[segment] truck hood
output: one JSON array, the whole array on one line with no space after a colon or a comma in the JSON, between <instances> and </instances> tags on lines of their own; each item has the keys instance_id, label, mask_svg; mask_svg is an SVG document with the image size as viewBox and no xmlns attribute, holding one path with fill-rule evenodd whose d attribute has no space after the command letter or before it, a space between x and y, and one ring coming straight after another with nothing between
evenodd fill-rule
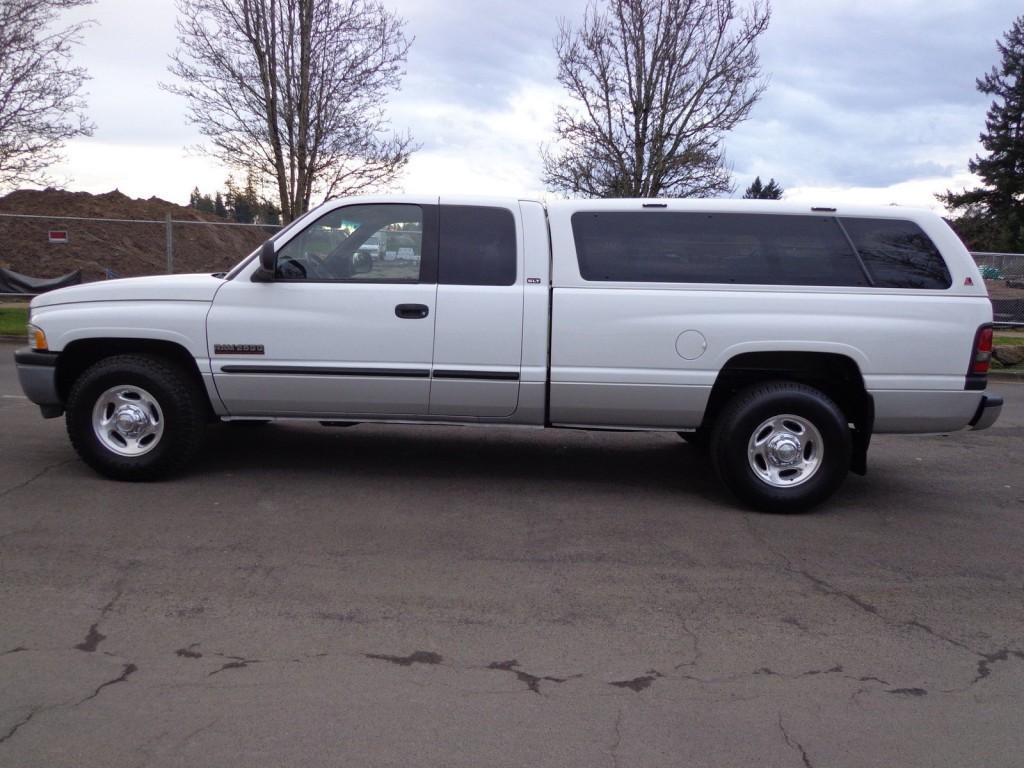
<instances>
[{"instance_id":1,"label":"truck hood","mask_svg":"<svg viewBox=\"0 0 1024 768\"><path fill-rule=\"evenodd\" d=\"M154 276L101 281L63 288L42 294L34 298L31 303L32 308L82 302L121 301L194 301L211 302L218 288L224 283L222 278L207 274Z\"/></svg>"}]
</instances>

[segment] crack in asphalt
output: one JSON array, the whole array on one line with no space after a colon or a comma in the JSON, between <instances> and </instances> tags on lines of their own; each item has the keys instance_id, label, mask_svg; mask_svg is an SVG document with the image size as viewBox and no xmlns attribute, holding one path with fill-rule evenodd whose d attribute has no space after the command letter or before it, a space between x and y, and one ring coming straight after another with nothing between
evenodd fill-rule
<instances>
[{"instance_id":1,"label":"crack in asphalt","mask_svg":"<svg viewBox=\"0 0 1024 768\"><path fill-rule=\"evenodd\" d=\"M664 676L659 672L653 669L648 671L646 675L627 680L610 682L609 685L622 688L626 688L638 693L646 689L652 685L654 681Z\"/></svg>"},{"instance_id":2,"label":"crack in asphalt","mask_svg":"<svg viewBox=\"0 0 1024 768\"><path fill-rule=\"evenodd\" d=\"M1011 658L1015 658L1024 660L1024 652L1016 649L1003 648L998 651L989 654L977 652L981 659L977 662L976 676L970 685L988 677L991 673L991 666L996 663L1006 661Z\"/></svg>"},{"instance_id":3,"label":"crack in asphalt","mask_svg":"<svg viewBox=\"0 0 1024 768\"><path fill-rule=\"evenodd\" d=\"M28 714L20 721L14 724L6 734L0 737L0 744L3 744L15 735L19 729L31 721L34 716L41 711L42 711L48 708L44 706L37 706L31 708Z\"/></svg>"},{"instance_id":4,"label":"crack in asphalt","mask_svg":"<svg viewBox=\"0 0 1024 768\"><path fill-rule=\"evenodd\" d=\"M751 674L754 676L761 675L774 676L789 679L795 679L812 676L843 673L844 669L842 665L836 665L827 669L814 669L796 673L783 673L777 672L767 667L763 667L756 670Z\"/></svg>"},{"instance_id":5,"label":"crack in asphalt","mask_svg":"<svg viewBox=\"0 0 1024 768\"><path fill-rule=\"evenodd\" d=\"M175 651L175 654L179 657L194 659L202 658L203 654L193 649L199 646L201 644L197 642L191 644L186 647L180 648Z\"/></svg>"},{"instance_id":6,"label":"crack in asphalt","mask_svg":"<svg viewBox=\"0 0 1024 768\"><path fill-rule=\"evenodd\" d=\"M704 684L719 684L736 682L747 678L761 676L777 677L782 679L793 680L821 675L842 674L844 678L858 681L875 680L882 682L879 678L871 677L863 677L855 678L850 675L844 674L844 668L841 664L825 669L814 669L791 673L777 672L767 667L762 667L747 673L721 677L706 678L685 674L679 676L680 678Z\"/></svg>"},{"instance_id":7,"label":"crack in asphalt","mask_svg":"<svg viewBox=\"0 0 1024 768\"><path fill-rule=\"evenodd\" d=\"M796 567L791 559L784 553L772 544L759 532L754 528L749 517L744 517L743 522L751 536L773 555L784 564L785 570L789 573L800 576L811 583L820 593L841 598L846 600L861 610L873 616L886 620L880 613L877 607L853 593L838 587L824 579L811 574L808 570Z\"/></svg>"},{"instance_id":8,"label":"crack in asphalt","mask_svg":"<svg viewBox=\"0 0 1024 768\"><path fill-rule=\"evenodd\" d=\"M95 652L100 644L108 637L99 631L99 626L123 596L125 584L130 573L139 563L134 560L129 560L121 570L114 585L114 595L101 608L97 620L91 625L85 638L81 643L74 645L75 649L85 652Z\"/></svg>"},{"instance_id":9,"label":"crack in asphalt","mask_svg":"<svg viewBox=\"0 0 1024 768\"><path fill-rule=\"evenodd\" d=\"M107 637L98 631L98 622L91 625L85 639L80 643L74 646L75 649L85 652L95 652L100 643Z\"/></svg>"},{"instance_id":10,"label":"crack in asphalt","mask_svg":"<svg viewBox=\"0 0 1024 768\"><path fill-rule=\"evenodd\" d=\"M814 768L813 764L810 759L806 750L800 742L791 737L784 725L781 712L778 714L778 726L783 736L786 745L795 751L798 751L802 760L804 768Z\"/></svg>"},{"instance_id":11,"label":"crack in asphalt","mask_svg":"<svg viewBox=\"0 0 1024 768\"><path fill-rule=\"evenodd\" d=\"M621 744L622 737L621 728L623 713L622 707L620 707L617 712L616 718L614 726L615 739L608 749L608 753L611 758L613 768L618 768L619 762L618 750Z\"/></svg>"},{"instance_id":12,"label":"crack in asphalt","mask_svg":"<svg viewBox=\"0 0 1024 768\"><path fill-rule=\"evenodd\" d=\"M123 665L121 674L117 677L111 680L105 682L100 685L89 695L75 703L73 706L78 706L97 697L102 690L110 686L126 681L129 676L138 671L138 667L133 663L128 663Z\"/></svg>"},{"instance_id":13,"label":"crack in asphalt","mask_svg":"<svg viewBox=\"0 0 1024 768\"><path fill-rule=\"evenodd\" d=\"M49 705L39 705L31 707L28 714L10 728L6 734L0 737L0 744L7 742L23 727L29 723L36 715L54 709L65 707L75 708L97 697L101 691L110 686L126 681L129 676L138 671L138 667L133 663L123 664L120 675L99 685L88 695L76 701L66 701L61 703Z\"/></svg>"},{"instance_id":14,"label":"crack in asphalt","mask_svg":"<svg viewBox=\"0 0 1024 768\"><path fill-rule=\"evenodd\" d=\"M364 654L366 658L385 661L394 664L407 667L417 663L422 664L435 665L439 664L443 661L443 657L437 653L425 651L417 651L405 657L382 654Z\"/></svg>"},{"instance_id":15,"label":"crack in asphalt","mask_svg":"<svg viewBox=\"0 0 1024 768\"><path fill-rule=\"evenodd\" d=\"M807 634L813 634L809 628L795 617L789 616L785 616L780 620L784 623L794 627Z\"/></svg>"},{"instance_id":16,"label":"crack in asphalt","mask_svg":"<svg viewBox=\"0 0 1024 768\"><path fill-rule=\"evenodd\" d=\"M581 675L575 675L569 678L561 678L550 676L536 676L516 668L520 666L517 660L510 660L506 661L496 661L488 665L487 669L511 672L516 676L519 681L524 683L529 690L541 696L540 685L541 682L549 682L557 684L561 684L572 678L578 677Z\"/></svg>"},{"instance_id":17,"label":"crack in asphalt","mask_svg":"<svg viewBox=\"0 0 1024 768\"><path fill-rule=\"evenodd\" d=\"M856 677L845 675L846 679L854 680L860 682L877 682L886 686L891 685L891 683L885 680L875 676L866 676ZM869 689L861 689L865 691Z\"/></svg>"},{"instance_id":18,"label":"crack in asphalt","mask_svg":"<svg viewBox=\"0 0 1024 768\"><path fill-rule=\"evenodd\" d=\"M230 656L225 656L221 654L217 655L231 660L215 670L210 672L206 677L211 677L227 670L236 669L242 669L252 665L261 663L260 659L249 659L244 657Z\"/></svg>"},{"instance_id":19,"label":"crack in asphalt","mask_svg":"<svg viewBox=\"0 0 1024 768\"><path fill-rule=\"evenodd\" d=\"M892 619L882 614L878 607L851 592L841 589L803 568L797 568L789 557L766 540L762 534L754 529L749 518L744 517L744 523L752 537L784 564L784 569L789 573L800 576L812 583L819 592L832 596L840 597L889 626L899 629L914 629L922 632L953 647L966 651L978 658L975 677L968 685L958 689L950 689L944 692L963 691L991 675L991 666L998 662L1008 661L1012 658L1024 660L1024 651L1007 646L989 654L941 633L915 618L907 620ZM907 688L900 691L920 690Z\"/></svg>"},{"instance_id":20,"label":"crack in asphalt","mask_svg":"<svg viewBox=\"0 0 1024 768\"><path fill-rule=\"evenodd\" d=\"M840 589L826 580L812 574L807 570L794 568L788 558L784 558L791 572L798 574L812 583L818 591L824 594L840 597L850 602L862 610L875 616L879 616L879 609L875 606L851 592Z\"/></svg>"},{"instance_id":21,"label":"crack in asphalt","mask_svg":"<svg viewBox=\"0 0 1024 768\"><path fill-rule=\"evenodd\" d=\"M978 655L983 655L976 650L961 642L935 631L932 627L921 622L916 619L912 619L903 623L904 626L920 630L942 641L954 646Z\"/></svg>"},{"instance_id":22,"label":"crack in asphalt","mask_svg":"<svg viewBox=\"0 0 1024 768\"><path fill-rule=\"evenodd\" d=\"M0 491L0 499L31 484L49 472L60 467L77 461L77 459L68 459L49 465L43 468L26 480Z\"/></svg>"},{"instance_id":23,"label":"crack in asphalt","mask_svg":"<svg viewBox=\"0 0 1024 768\"><path fill-rule=\"evenodd\" d=\"M201 734L213 728L222 720L219 716L206 724L188 733L175 744L175 751L179 750L187 743Z\"/></svg>"},{"instance_id":24,"label":"crack in asphalt","mask_svg":"<svg viewBox=\"0 0 1024 768\"><path fill-rule=\"evenodd\" d=\"M22 652L29 651L30 649L24 646L19 646L0 653L0 655L7 655Z\"/></svg>"},{"instance_id":25,"label":"crack in asphalt","mask_svg":"<svg viewBox=\"0 0 1024 768\"><path fill-rule=\"evenodd\" d=\"M702 651L700 647L699 638L698 634L690 628L687 620L682 619L680 628L683 634L691 640L693 646L692 651L692 658L687 662L682 662L673 668L677 670L683 667L695 667L702 658ZM702 597L697 604L697 609L703 604L704 600Z\"/></svg>"}]
</instances>

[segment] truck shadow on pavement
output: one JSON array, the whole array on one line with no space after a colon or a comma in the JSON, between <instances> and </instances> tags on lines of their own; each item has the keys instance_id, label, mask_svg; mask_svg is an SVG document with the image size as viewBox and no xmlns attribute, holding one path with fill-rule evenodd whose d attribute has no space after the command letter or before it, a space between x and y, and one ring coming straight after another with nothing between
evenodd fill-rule
<instances>
[{"instance_id":1,"label":"truck shadow on pavement","mask_svg":"<svg viewBox=\"0 0 1024 768\"><path fill-rule=\"evenodd\" d=\"M361 424L353 427L331 428L293 422L246 426L223 425L210 429L205 453L186 475L187 480L217 474L266 482L270 477L282 483L355 482L365 487L401 488L410 483L442 485L454 490L492 495L557 494L603 499L617 494L630 503L647 499L684 508L696 506L741 514L751 513L718 482L707 456L671 432L607 432L566 430L494 429L462 427ZM810 515L865 513L910 491L898 471L875 465L868 479L849 475L839 493L831 502L811 511Z\"/></svg>"},{"instance_id":2,"label":"truck shadow on pavement","mask_svg":"<svg viewBox=\"0 0 1024 768\"><path fill-rule=\"evenodd\" d=\"M483 494L581 495L604 499L613 494L632 502L645 499L687 507L713 507L718 512L750 513L719 482L708 458L673 432L615 432L363 424L350 427L324 427L314 423L280 422L248 425L226 424L210 428L204 455L184 476L192 480L208 474L279 478L283 482L356 481L382 487L399 487L412 481L440 483ZM871 464L867 478L849 474L836 498L806 514L868 514L901 506L900 499L920 497L922 490L898 468L879 460Z\"/></svg>"},{"instance_id":3,"label":"truck shadow on pavement","mask_svg":"<svg viewBox=\"0 0 1024 768\"><path fill-rule=\"evenodd\" d=\"M577 487L642 489L645 494L697 495L706 500L736 506L729 495L717 484L708 459L673 433L628 433L557 430L493 430L458 427L363 425L347 428L331 428L301 424L269 424L258 426L225 425L210 430L204 455L188 475L211 472L278 474L291 478L294 474L395 483L436 480L482 485L491 490L522 488L524 484L541 483L560 488Z\"/></svg>"}]
</instances>

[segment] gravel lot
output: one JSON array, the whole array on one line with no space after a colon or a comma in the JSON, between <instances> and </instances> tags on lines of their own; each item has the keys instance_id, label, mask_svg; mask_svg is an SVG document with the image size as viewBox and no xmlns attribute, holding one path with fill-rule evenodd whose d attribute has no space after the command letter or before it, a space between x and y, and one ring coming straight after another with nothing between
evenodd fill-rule
<instances>
[{"instance_id":1,"label":"gravel lot","mask_svg":"<svg viewBox=\"0 0 1024 768\"><path fill-rule=\"evenodd\" d=\"M1007 400L1001 421L987 433L876 438L867 479L852 476L830 506L806 517L771 517L737 509L690 447L672 435L363 426L341 429L288 425L215 428L204 461L185 477L157 484L118 484L98 478L75 458L59 420L45 422L19 394L9 345L0 345L0 766L565 766L656 767L1020 766L1024 746L1024 384L993 385Z\"/></svg>"}]
</instances>

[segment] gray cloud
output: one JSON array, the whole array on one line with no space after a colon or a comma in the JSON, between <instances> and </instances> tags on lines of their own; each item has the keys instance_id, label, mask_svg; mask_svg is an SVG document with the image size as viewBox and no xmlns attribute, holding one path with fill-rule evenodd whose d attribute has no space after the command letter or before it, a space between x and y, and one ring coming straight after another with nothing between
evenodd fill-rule
<instances>
[{"instance_id":1,"label":"gray cloud","mask_svg":"<svg viewBox=\"0 0 1024 768\"><path fill-rule=\"evenodd\" d=\"M773 21L761 44L763 66L771 84L749 120L726 138L726 149L740 189L756 174L775 177L785 186L884 186L914 179L948 177L965 169L981 129L988 99L974 90L975 79L997 62L995 43L1021 9L1011 0L898 0L852 3L847 0L774 0ZM554 87L556 62L551 45L560 15L578 23L587 0L497 2L493 0L384 0L408 20L407 32L415 37L402 90L391 99L389 110L397 130L409 129L427 152L459 156L469 165L496 162L508 168L520 165L526 178L539 172L534 142L494 140L496 122L517 112L513 99ZM90 114L98 125L95 142L180 147L199 141L198 131L186 122L184 100L160 91L156 83L170 79L165 67L175 44L173 0L100 0L82 13L99 20L76 55L94 77L89 86ZM529 112L535 127L548 128L554 118L542 108Z\"/></svg>"},{"instance_id":2,"label":"gray cloud","mask_svg":"<svg viewBox=\"0 0 1024 768\"><path fill-rule=\"evenodd\" d=\"M401 0L393 5L408 21L408 31L417 37L409 58L408 75L403 90L403 98L429 98L486 109L500 107L519 83L526 81L549 83L554 81L556 65L552 42L557 30L557 17L579 18L585 6L584 0L566 0L558 5L531 0L513 3L454 0L427 4L419 0Z\"/></svg>"},{"instance_id":3,"label":"gray cloud","mask_svg":"<svg viewBox=\"0 0 1024 768\"><path fill-rule=\"evenodd\" d=\"M996 63L995 40L1008 28L1018 10L1012 3L901 2L824 5L812 9L794 0L776 1L772 25L762 44L762 61L772 83L751 119L726 140L740 183L757 174L775 175L785 185L880 186L963 171L980 129L989 99L975 91L975 79Z\"/></svg>"}]
</instances>

